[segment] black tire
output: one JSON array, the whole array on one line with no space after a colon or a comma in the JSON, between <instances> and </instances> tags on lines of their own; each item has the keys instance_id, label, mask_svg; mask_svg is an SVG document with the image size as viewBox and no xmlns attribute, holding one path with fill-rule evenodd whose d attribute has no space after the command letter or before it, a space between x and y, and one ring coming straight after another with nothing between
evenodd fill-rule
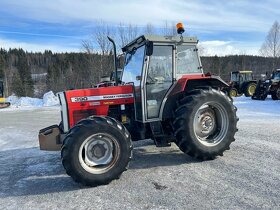
<instances>
[{"instance_id":1,"label":"black tire","mask_svg":"<svg viewBox=\"0 0 280 210\"><path fill-rule=\"evenodd\" d=\"M261 100L265 100L267 98L267 94L266 93L261 96Z\"/></svg>"},{"instance_id":2,"label":"black tire","mask_svg":"<svg viewBox=\"0 0 280 210\"><path fill-rule=\"evenodd\" d=\"M109 117L93 116L79 122L72 128L70 130L64 140L61 152L62 162L67 174L69 175L77 182L87 186L94 186L107 184L113 180L119 178L123 171L127 170L129 162L132 158L132 146L131 137L128 131L121 123L114 119ZM99 161L96 152L100 154L103 150L103 157L101 154L101 159L106 157L109 163L103 163L98 165L94 165L94 161ZM94 147L98 147L97 151ZM91 149L87 149L91 147Z\"/></svg>"},{"instance_id":3,"label":"black tire","mask_svg":"<svg viewBox=\"0 0 280 210\"><path fill-rule=\"evenodd\" d=\"M277 90L271 93L271 96L273 100L280 100L280 88L277 89Z\"/></svg>"},{"instance_id":4,"label":"black tire","mask_svg":"<svg viewBox=\"0 0 280 210\"><path fill-rule=\"evenodd\" d=\"M173 127L175 132L176 140L175 142L181 151L195 158L204 160L213 159L218 155L222 156L224 151L229 149L230 144L235 140L234 136L237 130L236 126L238 120L236 113L237 108L233 104L229 97L222 92L211 88L207 89L197 89L190 92L182 99L178 103L178 107L175 111L175 119L173 123ZM195 125L206 126L206 121L198 123L198 121L202 121L208 119L209 133L206 132L203 134L202 130L197 133L198 127ZM198 113L202 113L205 115L203 119L197 117L203 116ZM219 139L218 143L215 143L215 139ZM204 138L198 135L206 135ZM204 106L206 108L199 109Z\"/></svg>"},{"instance_id":5,"label":"black tire","mask_svg":"<svg viewBox=\"0 0 280 210\"><path fill-rule=\"evenodd\" d=\"M246 97L252 97L254 94L257 86L256 83L251 82L249 83L248 84L245 89L244 94Z\"/></svg>"}]
</instances>

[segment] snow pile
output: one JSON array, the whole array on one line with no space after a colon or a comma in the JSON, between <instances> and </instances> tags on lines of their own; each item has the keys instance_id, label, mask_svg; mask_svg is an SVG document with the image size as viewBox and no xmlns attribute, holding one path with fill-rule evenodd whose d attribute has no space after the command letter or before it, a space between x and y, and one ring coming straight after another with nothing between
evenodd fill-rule
<instances>
[{"instance_id":1,"label":"snow pile","mask_svg":"<svg viewBox=\"0 0 280 210\"><path fill-rule=\"evenodd\" d=\"M7 101L11 103L12 107L37 107L50 106L54 106L59 105L59 100L57 96L56 97L52 91L48 91L50 92L45 93L42 99L27 97L20 97L20 98L14 95L11 96L7 98Z\"/></svg>"},{"instance_id":2,"label":"snow pile","mask_svg":"<svg viewBox=\"0 0 280 210\"><path fill-rule=\"evenodd\" d=\"M26 97L22 97L20 98L13 104L11 105L14 105L18 107L20 106L23 107L40 107L44 104L43 103L42 99L34 98Z\"/></svg>"},{"instance_id":3,"label":"snow pile","mask_svg":"<svg viewBox=\"0 0 280 210\"><path fill-rule=\"evenodd\" d=\"M7 99L6 97L6 101L12 103L10 104L15 104L19 99L17 96L13 95L9 96Z\"/></svg>"},{"instance_id":4,"label":"snow pile","mask_svg":"<svg viewBox=\"0 0 280 210\"><path fill-rule=\"evenodd\" d=\"M59 100L57 96L56 97L52 91L48 91L50 92L45 93L43 97L43 106L52 106L59 105Z\"/></svg>"}]
</instances>

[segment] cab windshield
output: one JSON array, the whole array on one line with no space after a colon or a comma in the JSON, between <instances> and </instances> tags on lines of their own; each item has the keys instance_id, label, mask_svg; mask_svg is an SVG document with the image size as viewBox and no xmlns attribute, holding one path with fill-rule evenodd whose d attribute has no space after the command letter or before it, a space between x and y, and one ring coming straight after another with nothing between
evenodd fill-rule
<instances>
[{"instance_id":1,"label":"cab windshield","mask_svg":"<svg viewBox=\"0 0 280 210\"><path fill-rule=\"evenodd\" d=\"M239 76L238 78L239 74L235 73L232 73L231 76L231 81L236 82L240 81L239 80Z\"/></svg>"},{"instance_id":2,"label":"cab windshield","mask_svg":"<svg viewBox=\"0 0 280 210\"><path fill-rule=\"evenodd\" d=\"M280 71L276 72L272 77L272 79L276 80L280 80Z\"/></svg>"},{"instance_id":3,"label":"cab windshield","mask_svg":"<svg viewBox=\"0 0 280 210\"><path fill-rule=\"evenodd\" d=\"M127 83L134 83L135 86L139 86L140 85L140 81L143 65L145 47L143 44L143 46L130 52L126 54L124 70L123 71L122 78L122 82Z\"/></svg>"}]
</instances>

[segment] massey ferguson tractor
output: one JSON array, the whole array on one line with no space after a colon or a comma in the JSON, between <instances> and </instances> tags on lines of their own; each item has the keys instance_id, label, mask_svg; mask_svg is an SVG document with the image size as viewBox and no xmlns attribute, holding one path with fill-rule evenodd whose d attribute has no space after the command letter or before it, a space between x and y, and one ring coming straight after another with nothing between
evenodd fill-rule
<instances>
[{"instance_id":1,"label":"massey ferguson tractor","mask_svg":"<svg viewBox=\"0 0 280 210\"><path fill-rule=\"evenodd\" d=\"M211 160L218 156L222 156L225 150L229 149L237 129L237 123L236 108L229 97L220 90L228 85L220 77L204 74L198 54L197 44L198 40L194 37L183 37L184 28L181 23L177 25L178 36L165 36L143 35L137 38L122 48L123 53L125 53L125 63L120 80L116 77L115 86L71 90L58 93L61 106L61 125L55 125L42 129L39 134L39 141L41 150L61 150L62 163L66 171L75 181L84 185L91 186L106 184L119 177L126 170L131 159L133 146L132 141L148 139L152 139L157 147L169 147L172 141L179 147L181 151L195 158L203 160ZM114 41L109 38L113 45L116 50Z\"/></svg>"}]
</instances>

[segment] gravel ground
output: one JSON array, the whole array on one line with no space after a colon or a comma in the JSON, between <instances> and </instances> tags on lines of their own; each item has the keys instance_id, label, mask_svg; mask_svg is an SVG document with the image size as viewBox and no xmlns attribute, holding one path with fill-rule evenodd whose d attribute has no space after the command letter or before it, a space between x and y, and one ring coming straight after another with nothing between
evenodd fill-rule
<instances>
[{"instance_id":1,"label":"gravel ground","mask_svg":"<svg viewBox=\"0 0 280 210\"><path fill-rule=\"evenodd\" d=\"M124 172L120 179L112 182L108 185L91 188L86 188L73 182L71 178L66 175L60 161L60 152L43 152L38 149L37 134L39 129L59 122L60 114L58 109L43 108L31 110L17 110L0 112L0 209L226 209L233 209L280 208L280 139L279 135L280 125L280 103L274 105L276 114L259 111L255 113L245 111L252 105L242 101L236 104L240 110L238 114L240 118L238 125L239 131L236 135L236 140L231 146L231 150L227 151L223 156L211 161L200 162L185 155L174 145L168 148L157 148L148 140L134 143L134 156L128 171Z\"/></svg>"}]
</instances>

